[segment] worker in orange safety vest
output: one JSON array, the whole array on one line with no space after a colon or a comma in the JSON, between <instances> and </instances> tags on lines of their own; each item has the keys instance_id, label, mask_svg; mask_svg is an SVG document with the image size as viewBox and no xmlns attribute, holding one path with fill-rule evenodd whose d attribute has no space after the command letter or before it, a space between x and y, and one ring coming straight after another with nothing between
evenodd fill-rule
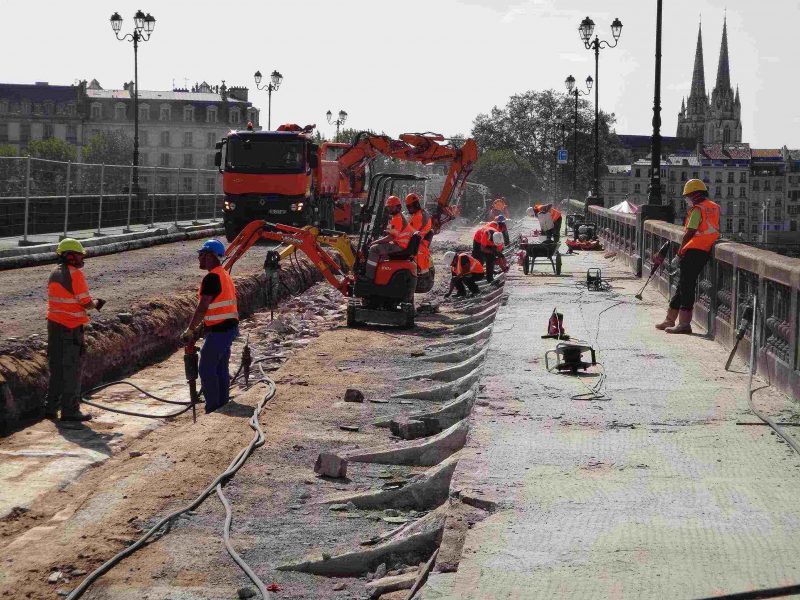
<instances>
[{"instance_id":1,"label":"worker in orange safety vest","mask_svg":"<svg viewBox=\"0 0 800 600\"><path fill-rule=\"evenodd\" d=\"M674 334L692 334L691 325L697 281L710 256L713 246L720 236L720 206L708 198L708 190L704 182L698 179L690 179L684 184L683 195L690 206L685 222L685 231L677 254L680 266L679 279L677 289L670 301L667 316L656 328ZM660 266L665 259L660 253L653 259L654 269Z\"/></svg>"},{"instance_id":2,"label":"worker in orange safety vest","mask_svg":"<svg viewBox=\"0 0 800 600\"><path fill-rule=\"evenodd\" d=\"M551 204L537 204L533 206L533 215L539 219L542 233L545 234L548 241L553 240L558 245L560 238L562 223L562 214Z\"/></svg>"},{"instance_id":3,"label":"worker in orange safety vest","mask_svg":"<svg viewBox=\"0 0 800 600\"><path fill-rule=\"evenodd\" d=\"M450 251L445 253L444 257L445 263L449 265L451 270L451 279L450 286L444 297L449 297L455 288L457 290L456 297L463 297L467 295L467 287L472 295L477 295L480 291L477 282L486 274L482 262L466 253L457 253Z\"/></svg>"},{"instance_id":4,"label":"worker in orange safety vest","mask_svg":"<svg viewBox=\"0 0 800 600\"><path fill-rule=\"evenodd\" d=\"M224 244L218 240L212 239L205 242L198 251L199 268L208 272L201 282L198 292L198 303L187 328L181 336L183 342L189 346L203 334L205 338L199 360L199 375L202 385L206 414L223 407L229 400L230 377L229 372L229 365L232 343L239 333L239 320L238 305L235 285L229 273L221 264L221 259L225 253Z\"/></svg>"},{"instance_id":5,"label":"worker in orange safety vest","mask_svg":"<svg viewBox=\"0 0 800 600\"><path fill-rule=\"evenodd\" d=\"M504 270L508 270L502 253L503 249L503 235L498 229L499 225L495 222L490 222L489 224L480 226L476 231L473 238L473 243L472 256L486 266L485 269L486 280L490 283L494 281L494 274L493 272L496 260Z\"/></svg>"},{"instance_id":6,"label":"worker in orange safety vest","mask_svg":"<svg viewBox=\"0 0 800 600\"><path fill-rule=\"evenodd\" d=\"M82 361L85 351L84 328L89 322L88 309L100 310L104 304L104 300L92 298L85 278L81 270L84 265L85 249L79 241L71 238L63 238L57 248L58 265L49 276L47 314L49 381L44 407L45 418L55 419L61 409L60 421L91 421L91 415L80 412Z\"/></svg>"},{"instance_id":7,"label":"worker in orange safety vest","mask_svg":"<svg viewBox=\"0 0 800 600\"><path fill-rule=\"evenodd\" d=\"M493 219L499 215L502 215L506 218L510 218L510 215L507 204L504 197L498 196L492 203L490 210L490 215L492 219Z\"/></svg>"},{"instance_id":8,"label":"worker in orange safety vest","mask_svg":"<svg viewBox=\"0 0 800 600\"><path fill-rule=\"evenodd\" d=\"M409 245L414 232L407 222L402 213L401 200L393 195L386 199L386 210L389 216L389 222L385 236L374 241L370 246L366 262L365 273L368 280L374 281L378 262L386 258L391 254L406 249Z\"/></svg>"},{"instance_id":9,"label":"worker in orange safety vest","mask_svg":"<svg viewBox=\"0 0 800 600\"><path fill-rule=\"evenodd\" d=\"M407 195L405 199L405 204L410 216L408 223L412 231L420 234L421 241L417 255L417 263L420 275L426 273L430 268L430 245L433 238L432 223L429 213L422 207L420 198L417 194L412 192Z\"/></svg>"}]
</instances>

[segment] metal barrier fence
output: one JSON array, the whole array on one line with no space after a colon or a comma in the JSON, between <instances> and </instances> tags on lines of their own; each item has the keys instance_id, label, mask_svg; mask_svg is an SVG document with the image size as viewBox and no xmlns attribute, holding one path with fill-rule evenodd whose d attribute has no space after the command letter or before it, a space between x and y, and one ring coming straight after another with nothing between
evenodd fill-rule
<instances>
[{"instance_id":1,"label":"metal barrier fence","mask_svg":"<svg viewBox=\"0 0 800 600\"><path fill-rule=\"evenodd\" d=\"M759 369L766 374L772 384L800 398L800 260L740 243L721 241L714 246L712 256L699 277L694 320L705 327L710 336L729 348L734 345L737 328L742 324L742 316L753 295L757 295L760 309L757 356ZM588 208L587 219L596 225L605 244L629 261L635 272L638 264L646 274L652 269L652 259L665 240L671 243L673 257L683 237L683 227L657 220L638 221L636 217L593 206ZM663 268L654 278L655 286L666 296L671 296L677 288L677 274L671 275ZM744 358L749 357L751 337L748 330L737 351ZM637 228L642 228L642 248L636 248Z\"/></svg>"},{"instance_id":2,"label":"metal barrier fence","mask_svg":"<svg viewBox=\"0 0 800 600\"><path fill-rule=\"evenodd\" d=\"M111 165L56 161L27 157L0 157L0 236L22 236L24 244L30 235L61 232L65 237L69 231L94 229L99 236L103 228L120 227L130 230L132 225L152 225L157 222L216 220L222 199L220 178L218 170L142 166L138 167L139 193L134 190L134 168L130 165Z\"/></svg>"}]
</instances>

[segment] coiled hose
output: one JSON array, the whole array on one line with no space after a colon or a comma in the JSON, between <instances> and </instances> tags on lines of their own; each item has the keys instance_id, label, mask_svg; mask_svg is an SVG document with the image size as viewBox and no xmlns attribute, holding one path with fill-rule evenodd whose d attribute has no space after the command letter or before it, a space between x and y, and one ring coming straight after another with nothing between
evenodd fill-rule
<instances>
[{"instance_id":1,"label":"coiled hose","mask_svg":"<svg viewBox=\"0 0 800 600\"><path fill-rule=\"evenodd\" d=\"M102 576L123 560L141 548L163 527L167 526L181 515L198 508L215 491L226 511L226 516L223 531L223 539L226 549L231 557L257 588L263 599L267 600L270 596L266 586L234 549L230 541L230 530L232 519L232 512L230 504L223 492L223 488L245 463L253 451L265 443L265 437L259 421L259 417L265 406L276 394L276 384L264 371L262 364L267 358L261 358L252 362L259 367L261 377L253 383L265 383L268 387L268 391L257 404L248 423L254 434L249 444L240 451L223 472L219 475L189 504L166 515L132 544L111 558L91 573L67 596L67 600L78 600ZM240 375L238 371L231 382L232 386ZM104 386L109 387L119 382Z\"/></svg>"}]
</instances>

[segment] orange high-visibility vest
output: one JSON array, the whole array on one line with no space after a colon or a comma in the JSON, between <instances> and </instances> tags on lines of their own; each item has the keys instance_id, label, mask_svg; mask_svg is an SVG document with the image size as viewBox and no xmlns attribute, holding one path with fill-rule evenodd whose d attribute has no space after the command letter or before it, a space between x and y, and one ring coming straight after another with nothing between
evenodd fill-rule
<instances>
[{"instance_id":1,"label":"orange high-visibility vest","mask_svg":"<svg viewBox=\"0 0 800 600\"><path fill-rule=\"evenodd\" d=\"M47 319L70 329L86 324L90 320L87 311L92 302L87 283L80 269L62 263L52 272L48 281L48 298Z\"/></svg>"},{"instance_id":2,"label":"orange high-visibility vest","mask_svg":"<svg viewBox=\"0 0 800 600\"><path fill-rule=\"evenodd\" d=\"M720 225L720 206L707 198L701 202L697 202L687 215L685 224L688 224L689 218L693 210L700 210L701 217L701 221L696 233L683 248L684 251L694 249L710 252L715 242L719 239L720 235L719 231Z\"/></svg>"},{"instance_id":3,"label":"orange high-visibility vest","mask_svg":"<svg viewBox=\"0 0 800 600\"><path fill-rule=\"evenodd\" d=\"M554 222L555 221L558 220L562 216L560 212L556 209L555 208L551 208L550 212Z\"/></svg>"},{"instance_id":4,"label":"orange high-visibility vest","mask_svg":"<svg viewBox=\"0 0 800 600\"><path fill-rule=\"evenodd\" d=\"M401 212L392 216L388 232L392 237L394 242L403 249L407 248L409 244L414 231L407 223Z\"/></svg>"},{"instance_id":5,"label":"orange high-visibility vest","mask_svg":"<svg viewBox=\"0 0 800 600\"><path fill-rule=\"evenodd\" d=\"M412 230L419 232L421 237L424 238L427 233L431 230L432 224L430 217L424 209L420 209L410 217L409 224Z\"/></svg>"},{"instance_id":6,"label":"orange high-visibility vest","mask_svg":"<svg viewBox=\"0 0 800 600\"><path fill-rule=\"evenodd\" d=\"M239 318L235 286L229 273L222 266L218 266L208 271L219 276L221 287L221 293L213 298L204 317L203 322L205 326L211 326L219 324L226 320ZM200 291L197 296L201 296Z\"/></svg>"},{"instance_id":7,"label":"orange high-visibility vest","mask_svg":"<svg viewBox=\"0 0 800 600\"><path fill-rule=\"evenodd\" d=\"M453 261L454 267L451 263L451 273L456 276L460 276L468 274L482 274L485 272L482 263L468 254L466 253L461 253L456 255ZM466 256L469 261L469 266L466 270L461 264L462 258Z\"/></svg>"}]
</instances>

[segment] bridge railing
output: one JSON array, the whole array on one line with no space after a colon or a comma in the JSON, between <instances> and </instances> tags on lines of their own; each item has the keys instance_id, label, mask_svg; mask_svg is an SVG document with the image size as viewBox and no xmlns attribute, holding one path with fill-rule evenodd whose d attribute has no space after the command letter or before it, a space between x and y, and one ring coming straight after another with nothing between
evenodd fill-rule
<instances>
[{"instance_id":1,"label":"bridge railing","mask_svg":"<svg viewBox=\"0 0 800 600\"><path fill-rule=\"evenodd\" d=\"M710 259L699 277L695 307L694 320L706 329L710 336L729 348L733 347L737 328L742 324L744 311L753 296L757 295L760 310L757 353L759 370L773 385L800 398L800 260L740 243L721 241L715 245ZM633 270L647 276L651 272L653 258L664 242L671 242L670 258L675 256L683 236L683 227L657 220L638 220L635 215L622 214L602 208L590 206L587 215L588 220L595 225L607 249L613 251L630 265ZM670 275L667 269L661 269L654 277L653 285L669 298L676 290L679 274ZM737 353L745 360L749 359L751 337L749 327Z\"/></svg>"}]
</instances>

